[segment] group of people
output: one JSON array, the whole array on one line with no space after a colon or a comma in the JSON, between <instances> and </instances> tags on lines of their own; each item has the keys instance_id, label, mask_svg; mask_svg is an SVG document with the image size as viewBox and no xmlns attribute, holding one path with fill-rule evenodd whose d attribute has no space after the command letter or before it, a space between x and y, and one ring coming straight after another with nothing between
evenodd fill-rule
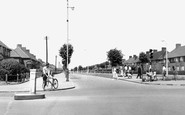
<instances>
[{"instance_id":1,"label":"group of people","mask_svg":"<svg viewBox=\"0 0 185 115\"><path fill-rule=\"evenodd\" d=\"M139 78L143 80L141 81L154 81L158 80L157 75L157 71L154 70L151 65L149 67L147 71L146 69L146 76L143 76L143 72L144 74L143 70L142 65L137 65L137 69L135 66L125 65L123 66L122 66L118 68L114 68L113 73L113 78L119 79L118 78L119 76L124 77L132 78L133 73L136 72L137 72L137 78L136 76L137 80ZM178 74L177 70L175 66L172 66L172 73L174 77L171 79L177 80L177 76ZM166 73L167 69L164 64L162 67L162 80L166 80Z\"/></svg>"},{"instance_id":2,"label":"group of people","mask_svg":"<svg viewBox=\"0 0 185 115\"><path fill-rule=\"evenodd\" d=\"M124 77L132 78L133 73L134 69L134 67L127 65L123 66L122 68L122 66L118 68L114 68L113 71L113 78L119 79L118 78L119 76Z\"/></svg>"}]
</instances>

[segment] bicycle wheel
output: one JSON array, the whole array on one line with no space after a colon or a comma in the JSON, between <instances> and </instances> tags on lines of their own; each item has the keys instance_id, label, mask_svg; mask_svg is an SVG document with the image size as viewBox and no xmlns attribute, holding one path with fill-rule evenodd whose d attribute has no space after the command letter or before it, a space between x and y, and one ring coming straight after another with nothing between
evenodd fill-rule
<instances>
[{"instance_id":1,"label":"bicycle wheel","mask_svg":"<svg viewBox=\"0 0 185 115\"><path fill-rule=\"evenodd\" d=\"M53 86L56 90L58 87L58 80L57 79L53 79Z\"/></svg>"}]
</instances>

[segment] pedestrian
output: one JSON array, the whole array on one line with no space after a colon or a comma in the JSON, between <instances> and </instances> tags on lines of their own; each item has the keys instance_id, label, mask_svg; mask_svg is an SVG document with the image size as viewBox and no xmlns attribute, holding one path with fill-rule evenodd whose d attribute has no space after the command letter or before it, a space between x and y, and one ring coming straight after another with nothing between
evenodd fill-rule
<instances>
[{"instance_id":1,"label":"pedestrian","mask_svg":"<svg viewBox=\"0 0 185 115\"><path fill-rule=\"evenodd\" d=\"M113 79L117 79L117 75L116 68L113 68Z\"/></svg>"},{"instance_id":2,"label":"pedestrian","mask_svg":"<svg viewBox=\"0 0 185 115\"><path fill-rule=\"evenodd\" d=\"M166 76L166 68L163 64L162 71L162 80L165 80Z\"/></svg>"},{"instance_id":3,"label":"pedestrian","mask_svg":"<svg viewBox=\"0 0 185 115\"><path fill-rule=\"evenodd\" d=\"M127 75L127 65L125 65L124 68L125 78Z\"/></svg>"},{"instance_id":4,"label":"pedestrian","mask_svg":"<svg viewBox=\"0 0 185 115\"><path fill-rule=\"evenodd\" d=\"M174 79L176 82L177 78L177 75L178 73L175 66L172 66L173 76L174 74Z\"/></svg>"},{"instance_id":5,"label":"pedestrian","mask_svg":"<svg viewBox=\"0 0 185 115\"><path fill-rule=\"evenodd\" d=\"M138 65L138 72L137 79L139 77L141 80L142 71L141 67L142 66Z\"/></svg>"},{"instance_id":6,"label":"pedestrian","mask_svg":"<svg viewBox=\"0 0 185 115\"><path fill-rule=\"evenodd\" d=\"M120 70L120 74L123 78L124 75L123 68L121 65Z\"/></svg>"}]
</instances>

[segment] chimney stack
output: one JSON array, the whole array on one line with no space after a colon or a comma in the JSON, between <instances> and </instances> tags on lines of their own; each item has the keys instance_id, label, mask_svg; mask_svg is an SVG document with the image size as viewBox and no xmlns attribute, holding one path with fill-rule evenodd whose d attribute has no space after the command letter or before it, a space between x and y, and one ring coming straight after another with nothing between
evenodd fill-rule
<instances>
[{"instance_id":1,"label":"chimney stack","mask_svg":"<svg viewBox=\"0 0 185 115\"><path fill-rule=\"evenodd\" d=\"M155 53L158 51L155 49L152 51Z\"/></svg>"},{"instance_id":2,"label":"chimney stack","mask_svg":"<svg viewBox=\"0 0 185 115\"><path fill-rule=\"evenodd\" d=\"M129 59L133 57L131 56L129 56Z\"/></svg>"},{"instance_id":3,"label":"chimney stack","mask_svg":"<svg viewBox=\"0 0 185 115\"><path fill-rule=\"evenodd\" d=\"M166 47L162 47L162 51L166 51Z\"/></svg>"},{"instance_id":4,"label":"chimney stack","mask_svg":"<svg viewBox=\"0 0 185 115\"><path fill-rule=\"evenodd\" d=\"M17 44L17 47L22 47L22 44Z\"/></svg>"},{"instance_id":5,"label":"chimney stack","mask_svg":"<svg viewBox=\"0 0 185 115\"><path fill-rule=\"evenodd\" d=\"M181 44L177 43L176 45L176 49L177 48L181 47Z\"/></svg>"}]
</instances>

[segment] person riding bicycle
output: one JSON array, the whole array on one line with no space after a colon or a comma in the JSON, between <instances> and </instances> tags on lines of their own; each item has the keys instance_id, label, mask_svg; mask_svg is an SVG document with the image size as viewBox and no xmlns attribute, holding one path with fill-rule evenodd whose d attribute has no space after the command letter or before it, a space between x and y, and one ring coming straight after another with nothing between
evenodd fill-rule
<instances>
[{"instance_id":1,"label":"person riding bicycle","mask_svg":"<svg viewBox=\"0 0 185 115\"><path fill-rule=\"evenodd\" d=\"M44 86L45 88L46 84L48 77L52 76L50 75L49 62L48 64L47 62L45 67L43 67L43 77Z\"/></svg>"}]
</instances>

